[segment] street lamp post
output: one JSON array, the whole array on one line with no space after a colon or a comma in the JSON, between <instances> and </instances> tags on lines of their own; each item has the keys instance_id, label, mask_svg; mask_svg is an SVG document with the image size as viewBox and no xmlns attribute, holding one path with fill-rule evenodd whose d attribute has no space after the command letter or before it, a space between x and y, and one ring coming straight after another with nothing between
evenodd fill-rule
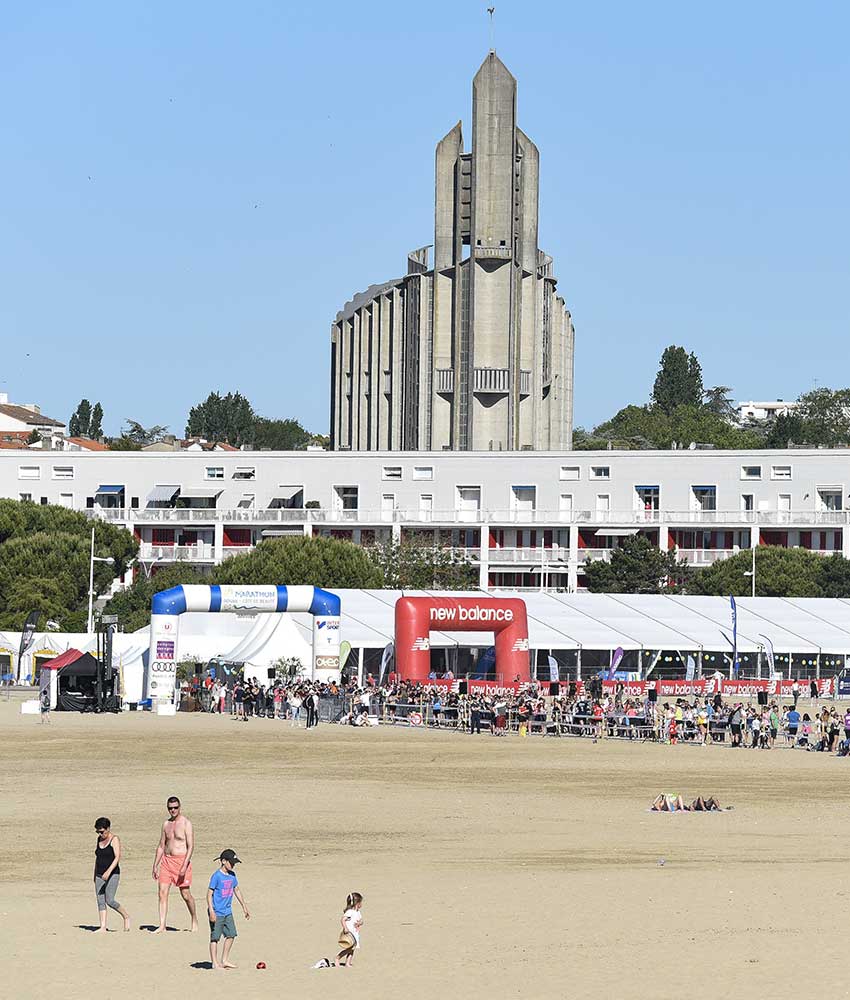
<instances>
[{"instance_id":1,"label":"street lamp post","mask_svg":"<svg viewBox=\"0 0 850 1000\"><path fill-rule=\"evenodd\" d=\"M754 599L756 595L756 548L752 546L751 550L752 556L751 571L744 571L744 575L751 578L751 595Z\"/></svg>"},{"instance_id":2,"label":"street lamp post","mask_svg":"<svg viewBox=\"0 0 850 1000\"><path fill-rule=\"evenodd\" d=\"M92 525L90 552L90 565L88 601L87 634L91 634L93 630L93 614L94 584L93 575L95 562L112 562L113 560L107 557L95 557L94 553L95 535L95 529Z\"/></svg>"}]
</instances>

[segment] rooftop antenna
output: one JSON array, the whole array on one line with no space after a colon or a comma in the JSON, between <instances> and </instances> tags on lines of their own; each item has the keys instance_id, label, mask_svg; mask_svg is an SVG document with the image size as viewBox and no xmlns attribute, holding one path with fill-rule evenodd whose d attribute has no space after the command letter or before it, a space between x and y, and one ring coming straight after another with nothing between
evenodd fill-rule
<instances>
[{"instance_id":1,"label":"rooftop antenna","mask_svg":"<svg viewBox=\"0 0 850 1000\"><path fill-rule=\"evenodd\" d=\"M489 33L490 51L495 52L494 39L494 20L495 6L487 7L487 12L489 16Z\"/></svg>"}]
</instances>

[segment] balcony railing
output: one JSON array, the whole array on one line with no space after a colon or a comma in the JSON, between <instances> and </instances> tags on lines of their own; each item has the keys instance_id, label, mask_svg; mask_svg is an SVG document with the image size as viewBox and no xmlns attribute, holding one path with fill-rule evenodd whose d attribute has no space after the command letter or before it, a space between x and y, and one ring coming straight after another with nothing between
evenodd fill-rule
<instances>
[{"instance_id":1,"label":"balcony railing","mask_svg":"<svg viewBox=\"0 0 850 1000\"><path fill-rule=\"evenodd\" d=\"M556 565L567 564L569 560L569 549L565 546L554 546L549 548L535 547L514 547L492 548L488 549L488 561L491 567L500 563L517 564Z\"/></svg>"},{"instance_id":2,"label":"balcony railing","mask_svg":"<svg viewBox=\"0 0 850 1000\"><path fill-rule=\"evenodd\" d=\"M214 562L214 547L208 543L201 543L193 545L178 545L168 546L143 543L139 545L139 559L143 561L162 562Z\"/></svg>"},{"instance_id":3,"label":"balcony railing","mask_svg":"<svg viewBox=\"0 0 850 1000\"><path fill-rule=\"evenodd\" d=\"M442 393L449 393L454 391L454 370L450 368L448 369L435 369L436 383L436 391Z\"/></svg>"},{"instance_id":4,"label":"balcony railing","mask_svg":"<svg viewBox=\"0 0 850 1000\"><path fill-rule=\"evenodd\" d=\"M736 554L741 550L725 549L676 549L677 558L685 560L691 566L707 566Z\"/></svg>"},{"instance_id":5,"label":"balcony railing","mask_svg":"<svg viewBox=\"0 0 850 1000\"><path fill-rule=\"evenodd\" d=\"M609 561L611 557L612 549L600 548L578 548L577 559L578 565L583 565L590 560L598 560Z\"/></svg>"},{"instance_id":6,"label":"balcony railing","mask_svg":"<svg viewBox=\"0 0 850 1000\"><path fill-rule=\"evenodd\" d=\"M222 522L234 524L331 523L379 524L388 520L398 523L448 523L567 525L650 526L664 524L672 528L688 525L739 527L754 525L769 528L845 527L850 523L850 511L751 512L733 511L599 511L578 508L564 511L547 509L519 510L504 508L461 510L447 509L431 511L401 507L393 511L367 508L354 510L298 509L280 508L262 509L148 508L143 509L105 508L87 511L88 516L114 522L164 524L211 524Z\"/></svg>"}]
</instances>

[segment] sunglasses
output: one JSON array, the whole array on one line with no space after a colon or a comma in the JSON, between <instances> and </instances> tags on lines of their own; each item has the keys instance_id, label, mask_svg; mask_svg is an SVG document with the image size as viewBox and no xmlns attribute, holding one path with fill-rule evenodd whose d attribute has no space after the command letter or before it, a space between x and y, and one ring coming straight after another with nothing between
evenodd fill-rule
<instances>
[{"instance_id":1,"label":"sunglasses","mask_svg":"<svg viewBox=\"0 0 850 1000\"><path fill-rule=\"evenodd\" d=\"M167 806L168 811L176 811L180 809L180 805L171 805Z\"/></svg>"}]
</instances>

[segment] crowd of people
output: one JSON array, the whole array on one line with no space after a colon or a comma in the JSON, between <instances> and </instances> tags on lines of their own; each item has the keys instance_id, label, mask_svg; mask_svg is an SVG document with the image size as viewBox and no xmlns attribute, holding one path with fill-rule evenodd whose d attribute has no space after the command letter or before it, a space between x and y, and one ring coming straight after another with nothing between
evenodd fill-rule
<instances>
[{"instance_id":1,"label":"crowd of people","mask_svg":"<svg viewBox=\"0 0 850 1000\"><path fill-rule=\"evenodd\" d=\"M778 745L846 754L850 748L850 707L845 712L828 703L813 703L806 712L798 709L798 692L794 691L793 702L756 704L714 696L655 701L649 691L640 697L627 696L623 686L605 694L601 684L561 685L561 693L551 697L542 685L531 684L464 693L460 683L450 691L434 684L393 679L381 686L370 676L362 688L352 680L342 684L280 677L263 684L255 677L236 676L226 681L210 677L186 683L183 694L194 697L201 709L242 721L258 718L282 720L293 726L315 727L320 720L360 726L375 718L382 723L456 729L478 735L485 731L500 737L513 730L523 736L586 736L596 740L613 737L652 740L673 745L722 743L732 747L770 750Z\"/></svg>"}]
</instances>

